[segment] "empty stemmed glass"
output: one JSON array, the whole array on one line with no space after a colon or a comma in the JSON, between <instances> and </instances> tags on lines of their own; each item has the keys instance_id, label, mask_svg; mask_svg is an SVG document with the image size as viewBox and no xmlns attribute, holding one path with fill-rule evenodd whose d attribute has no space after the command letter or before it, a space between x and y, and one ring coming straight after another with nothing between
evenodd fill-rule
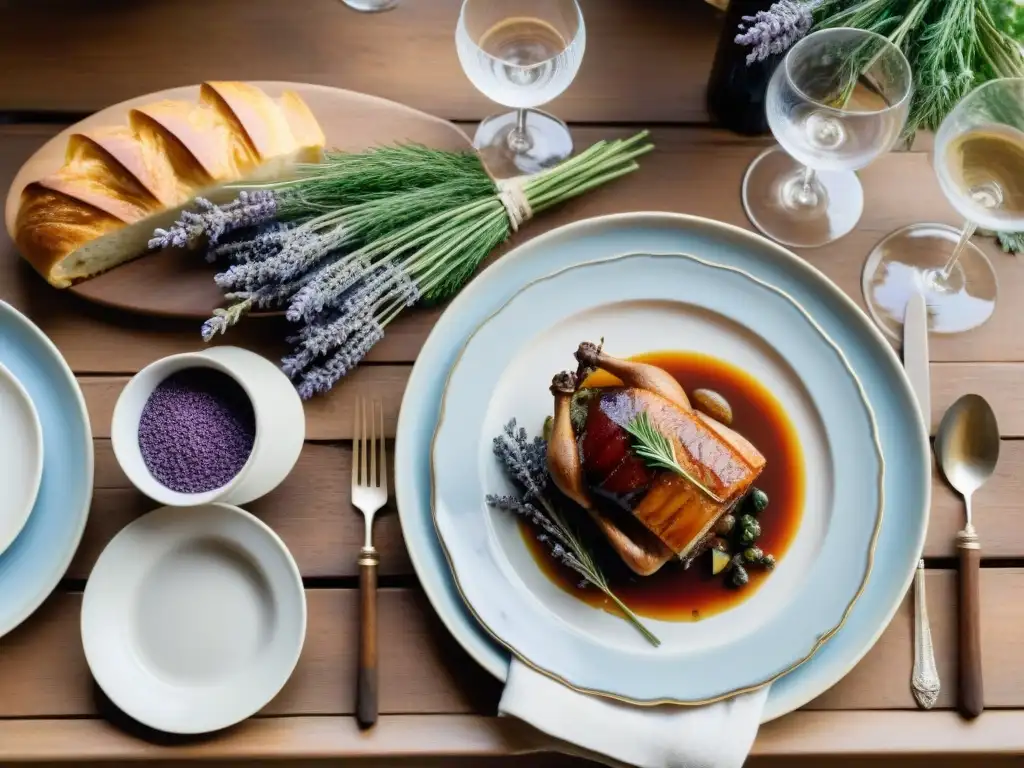
<instances>
[{"instance_id":1,"label":"empty stemmed glass","mask_svg":"<svg viewBox=\"0 0 1024 768\"><path fill-rule=\"evenodd\" d=\"M881 35L857 29L838 28L819 31L800 40L788 53L773 75L766 93L766 114L771 129L780 146L767 150L754 160L746 172L742 190L744 207L752 223L765 235L785 245L808 247L824 245L853 230L863 210L863 191L855 172L894 147L906 123L912 85L911 67L899 48Z\"/></svg>"},{"instance_id":2,"label":"empty stemmed glass","mask_svg":"<svg viewBox=\"0 0 1024 768\"><path fill-rule=\"evenodd\" d=\"M491 99L516 111L486 118L477 129L473 144L493 166L498 159L521 173L534 173L556 164L572 154L573 145L568 126L558 118L535 109L560 95L572 82L580 66L585 46L585 29L581 10L574 0L464 0L456 31L456 46L462 68L475 87Z\"/></svg>"},{"instance_id":3,"label":"empty stemmed glass","mask_svg":"<svg viewBox=\"0 0 1024 768\"><path fill-rule=\"evenodd\" d=\"M869 255L861 281L867 306L876 321L890 336L899 337L907 304L913 291L923 292L928 310L929 329L939 333L958 333L979 326L994 313L997 295L997 280L992 265L983 252L969 241L977 226L1000 232L1024 232L1024 78L998 79L983 84L966 96L943 121L934 140L933 162L940 186L950 203L968 221L961 230L941 224L915 224L888 235Z\"/></svg>"}]
</instances>

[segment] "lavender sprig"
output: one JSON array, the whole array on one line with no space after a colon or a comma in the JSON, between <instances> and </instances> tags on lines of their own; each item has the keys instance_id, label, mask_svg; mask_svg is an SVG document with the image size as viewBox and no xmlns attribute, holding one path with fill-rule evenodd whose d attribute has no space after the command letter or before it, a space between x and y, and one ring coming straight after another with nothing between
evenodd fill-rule
<instances>
[{"instance_id":1,"label":"lavender sprig","mask_svg":"<svg viewBox=\"0 0 1024 768\"><path fill-rule=\"evenodd\" d=\"M216 335L226 333L227 329L236 324L253 308L259 309L283 305L295 292L299 290L311 279L312 275L308 274L288 283L280 284L272 283L251 291L243 291L227 293L224 298L237 302L226 308L213 309L213 316L203 323L201 333L203 340L209 342Z\"/></svg>"},{"instance_id":2,"label":"lavender sprig","mask_svg":"<svg viewBox=\"0 0 1024 768\"><path fill-rule=\"evenodd\" d=\"M358 282L371 268L369 261L363 254L356 252L347 259L342 259L320 270L312 281L294 296L287 312L287 318L295 323L301 320L310 321Z\"/></svg>"},{"instance_id":3,"label":"lavender sprig","mask_svg":"<svg viewBox=\"0 0 1024 768\"><path fill-rule=\"evenodd\" d=\"M384 335L383 329L378 322L372 320L359 328L333 356L321 365L315 366L306 371L296 388L303 399L309 399L315 394L329 391L335 383L356 367L370 350Z\"/></svg>"},{"instance_id":4,"label":"lavender sprig","mask_svg":"<svg viewBox=\"0 0 1024 768\"><path fill-rule=\"evenodd\" d=\"M256 226L272 221L277 213L277 199L274 192L266 190L241 191L236 200L227 204L217 205L204 198L197 198L196 203L201 212L186 210L181 212L181 218L168 230L157 228L148 244L150 249L195 246L205 234L209 245L216 245L222 236L243 228Z\"/></svg>"},{"instance_id":5,"label":"lavender sprig","mask_svg":"<svg viewBox=\"0 0 1024 768\"><path fill-rule=\"evenodd\" d=\"M236 233L235 237L207 250L206 259L208 263L231 262L238 264L264 260L278 253L295 224L275 222L257 227L255 234L247 233L243 238Z\"/></svg>"},{"instance_id":6,"label":"lavender sprig","mask_svg":"<svg viewBox=\"0 0 1024 768\"><path fill-rule=\"evenodd\" d=\"M781 0L772 5L767 11L759 11L753 16L742 16L743 24L739 25L741 32L735 38L735 43L753 47L746 59L748 65L765 60L771 56L783 53L808 33L813 24L813 9L821 2L800 2L800 0Z\"/></svg>"},{"instance_id":7,"label":"lavender sprig","mask_svg":"<svg viewBox=\"0 0 1024 768\"><path fill-rule=\"evenodd\" d=\"M281 283L291 281L296 276L311 270L344 244L344 236L341 232L318 233L304 228L291 233L274 254L264 259L251 260L245 263L236 264L214 277L218 287L228 290L247 289L270 283Z\"/></svg>"},{"instance_id":8,"label":"lavender sprig","mask_svg":"<svg viewBox=\"0 0 1024 768\"><path fill-rule=\"evenodd\" d=\"M539 437L530 440L525 429L517 427L516 419L511 419L493 442L493 451L502 463L506 471L524 494L522 498L509 495L488 495L485 500L489 506L522 515L540 529L539 540L546 544L554 558L583 577L582 586L589 583L601 590L619 609L628 621L656 648L661 641L643 625L638 616L614 594L593 557L572 528L568 525L547 494L549 479L546 462L547 443Z\"/></svg>"}]
</instances>

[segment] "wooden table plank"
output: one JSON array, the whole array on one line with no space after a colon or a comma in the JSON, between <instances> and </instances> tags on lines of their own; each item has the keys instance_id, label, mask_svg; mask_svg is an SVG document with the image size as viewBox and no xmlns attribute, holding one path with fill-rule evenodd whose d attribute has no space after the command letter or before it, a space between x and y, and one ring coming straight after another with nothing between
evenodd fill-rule
<instances>
[{"instance_id":1,"label":"wooden table plank","mask_svg":"<svg viewBox=\"0 0 1024 768\"><path fill-rule=\"evenodd\" d=\"M381 713L386 714L413 713L495 713L499 685L461 650L443 628L426 599L417 590L385 589L380 594ZM0 699L0 718L92 715L111 712L94 689L81 649L79 621L80 594L56 593L33 619L4 639L0 656L0 680L4 680L4 694ZM352 714L354 705L357 598L356 590L308 589L309 626L302 658L291 681L262 714ZM1024 570L1000 568L982 570L983 646L986 708L1024 707L1024 666L1018 663L1022 649L1019 627L1024 621ZM916 709L909 687L911 659L911 602L909 597L878 643L845 679L809 705L809 709ZM943 685L937 708L951 708L955 701L956 618L955 572L939 570L928 572L928 597L938 666Z\"/></svg>"},{"instance_id":2,"label":"wooden table plank","mask_svg":"<svg viewBox=\"0 0 1024 768\"><path fill-rule=\"evenodd\" d=\"M347 445L306 444L294 471L278 489L246 507L275 530L290 549L304 577L319 579L342 578L357 576L356 561L363 534L362 520L349 506L351 452ZM1020 514L1020 499L1024 491L1024 441L1003 441L1001 458L994 477L976 496L974 511L985 558L1024 559L1024 521ZM132 487L116 463L108 440L98 438L96 445L96 489L85 535L66 576L71 579L85 579L103 548L123 526L157 505ZM933 503L924 555L929 558L950 558L955 556L955 534L963 526L963 503L935 472L933 476ZM380 555L382 576L413 576L393 498L375 524L374 536Z\"/></svg>"},{"instance_id":3,"label":"wooden table plank","mask_svg":"<svg viewBox=\"0 0 1024 768\"><path fill-rule=\"evenodd\" d=\"M0 71L20 73L0 82L0 110L93 111L109 104L157 90L212 79L287 80L333 85L389 98L447 118L477 120L501 109L475 90L457 63L454 36L461 0L402 1L397 9L383 14L357 14L334 0L303 0L301 8L274 0L233 0L144 3L92 2L87 9L73 0L36 0L30 3L0 2ZM698 0L646 0L642 8L615 0L588 0L584 4L587 49L577 78L564 95L546 107L563 119L577 121L706 122L704 94L722 15Z\"/></svg>"},{"instance_id":4,"label":"wooden table plank","mask_svg":"<svg viewBox=\"0 0 1024 768\"><path fill-rule=\"evenodd\" d=\"M629 210L660 210L705 216L750 229L740 203L739 186L745 166L766 144L761 140L745 140L711 129L657 128L652 135L659 149L645 160L641 171L539 217L492 256L488 263L529 238L575 220ZM50 288L20 260L7 236L0 232L0 297L27 312L57 344L75 371L83 373L129 373L164 355L201 348L197 321L158 319L131 315L98 307ZM956 224L957 217L942 195L925 152L893 153L861 173L867 194L860 229L824 248L799 252L861 304L860 273L869 250L884 234L915 221L935 220ZM1018 333L1013 303L1003 300L987 325L970 333L931 339L932 358L937 361L1024 361L1024 334ZM385 339L373 349L369 362L412 362L440 312L435 308L410 310L389 327ZM248 320L217 342L243 345L276 359L282 353L287 324L279 320ZM0 128L0 189L52 129ZM979 240L993 259L1003 297L1024 294L1024 261L1000 253L991 240ZM624 128L575 129L581 144L633 132Z\"/></svg>"},{"instance_id":5,"label":"wooden table plank","mask_svg":"<svg viewBox=\"0 0 1024 768\"><path fill-rule=\"evenodd\" d=\"M593 762L537 754L548 742L514 719L465 715L384 715L371 732L361 731L351 717L260 718L247 721L213 739L198 739L176 742L140 740L101 720L0 720L0 762L63 760L71 753L97 767L109 761L145 760L148 766L164 765L161 761L184 760L197 767L241 768L257 760L287 760L287 766L309 765L298 761L346 758L344 765L354 768L394 768L396 759L416 760L409 765L478 768L555 768L581 768L595 766ZM1017 767L1024 752L1024 712L990 711L976 721L966 722L951 712L815 712L801 711L762 727L754 744L748 768L950 768L954 766ZM487 759L515 755L519 759L491 762Z\"/></svg>"}]
</instances>

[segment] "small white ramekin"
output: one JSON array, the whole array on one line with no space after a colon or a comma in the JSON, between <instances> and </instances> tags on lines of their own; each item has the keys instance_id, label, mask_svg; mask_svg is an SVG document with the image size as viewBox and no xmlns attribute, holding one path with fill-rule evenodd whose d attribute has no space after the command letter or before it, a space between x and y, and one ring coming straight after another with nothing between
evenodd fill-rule
<instances>
[{"instance_id":1,"label":"small white ramekin","mask_svg":"<svg viewBox=\"0 0 1024 768\"><path fill-rule=\"evenodd\" d=\"M111 430L112 447L119 464L133 485L145 495L166 506L195 506L218 502L239 505L250 502L268 493L281 483L294 467L302 448L305 436L304 409L294 386L276 365L259 355L239 347L219 346L198 352L173 355L156 361L138 372L127 384L118 399L114 409ZM248 460L232 480L223 486L203 493L183 493L175 491L162 484L151 474L142 457L138 434L142 411L151 394L158 385L172 374L188 368L210 368L230 376L242 387L251 402L255 418L255 440Z\"/></svg>"}]
</instances>

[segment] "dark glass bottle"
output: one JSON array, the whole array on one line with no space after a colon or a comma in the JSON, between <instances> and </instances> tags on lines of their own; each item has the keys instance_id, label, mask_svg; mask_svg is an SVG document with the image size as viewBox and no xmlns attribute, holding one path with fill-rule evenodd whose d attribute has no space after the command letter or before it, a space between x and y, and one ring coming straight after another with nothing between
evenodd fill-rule
<instances>
[{"instance_id":1,"label":"dark glass bottle","mask_svg":"<svg viewBox=\"0 0 1024 768\"><path fill-rule=\"evenodd\" d=\"M761 62L745 63L751 48L734 42L743 16L752 16L759 11L768 9L775 0L730 0L709 80L707 94L707 106L714 122L719 126L743 135L762 135L770 132L765 113L765 96L768 83L775 68L783 58L782 54L772 56Z\"/></svg>"}]
</instances>

